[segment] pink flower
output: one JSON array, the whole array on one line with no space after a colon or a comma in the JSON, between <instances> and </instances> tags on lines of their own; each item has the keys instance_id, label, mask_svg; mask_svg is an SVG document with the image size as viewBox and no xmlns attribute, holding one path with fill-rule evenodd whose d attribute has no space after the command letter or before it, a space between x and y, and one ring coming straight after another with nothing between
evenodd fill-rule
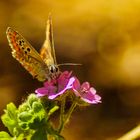
<instances>
[{"instance_id":1,"label":"pink flower","mask_svg":"<svg viewBox=\"0 0 140 140\"><path fill-rule=\"evenodd\" d=\"M87 82L84 82L81 86L79 80L75 77L71 77L71 72L66 71L62 73L61 74L57 79L49 81L47 81L44 83L44 87L39 88L36 90L34 91L36 92L38 97L47 96L48 96L48 99L54 99L60 95L64 94L67 90L70 90L74 92L76 96L83 100L84 101L91 104L96 104L101 102L101 98L100 96L96 94L96 90L92 87L89 86L91 85Z\"/></svg>"},{"instance_id":2,"label":"pink flower","mask_svg":"<svg viewBox=\"0 0 140 140\"><path fill-rule=\"evenodd\" d=\"M70 78L72 72L64 71L66 72L60 73L62 74L58 77L59 78L51 81L47 81L44 83L44 87L39 88L36 90L34 91L38 94L36 95L40 97L44 96L48 96L49 99L54 99L58 96L63 94L63 92L64 94L66 90L71 89L72 89L73 82L75 81L75 78L73 77Z\"/></svg>"},{"instance_id":3,"label":"pink flower","mask_svg":"<svg viewBox=\"0 0 140 140\"><path fill-rule=\"evenodd\" d=\"M96 90L92 87L89 86L91 85L87 82L84 82L81 86L79 81L76 77L75 80L73 84L73 90L77 97L78 96L79 97L84 101L91 104L96 104L101 102L101 97L100 96L96 94Z\"/></svg>"}]
</instances>

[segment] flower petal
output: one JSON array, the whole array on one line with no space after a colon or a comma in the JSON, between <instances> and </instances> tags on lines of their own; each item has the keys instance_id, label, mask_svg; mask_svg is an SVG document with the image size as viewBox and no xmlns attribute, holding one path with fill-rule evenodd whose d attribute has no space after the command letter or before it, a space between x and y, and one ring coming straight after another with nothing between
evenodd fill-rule
<instances>
[{"instance_id":1,"label":"flower petal","mask_svg":"<svg viewBox=\"0 0 140 140\"><path fill-rule=\"evenodd\" d=\"M72 88L73 82L74 84L75 78L73 77L71 78L70 78L68 83L65 88L56 94L57 93L53 93L48 96L49 99L53 99L62 94L67 90Z\"/></svg>"},{"instance_id":2,"label":"flower petal","mask_svg":"<svg viewBox=\"0 0 140 140\"><path fill-rule=\"evenodd\" d=\"M59 80L64 78L68 78L66 79L70 78L70 77L72 73L72 72L65 71L62 73L61 74L58 79Z\"/></svg>"},{"instance_id":3,"label":"flower petal","mask_svg":"<svg viewBox=\"0 0 140 140\"><path fill-rule=\"evenodd\" d=\"M51 93L54 93L56 91L56 87L54 86L49 86L46 88L47 87L37 88L39 89L35 90L35 94L36 92L38 97L47 96Z\"/></svg>"},{"instance_id":4,"label":"flower petal","mask_svg":"<svg viewBox=\"0 0 140 140\"><path fill-rule=\"evenodd\" d=\"M58 87L59 91L65 88L68 82L72 72L65 71L62 73L61 74L57 80L58 82Z\"/></svg>"},{"instance_id":5,"label":"flower petal","mask_svg":"<svg viewBox=\"0 0 140 140\"><path fill-rule=\"evenodd\" d=\"M79 81L75 76L75 80L73 84L73 90L76 90L74 91L80 90L80 82Z\"/></svg>"},{"instance_id":6,"label":"flower petal","mask_svg":"<svg viewBox=\"0 0 140 140\"><path fill-rule=\"evenodd\" d=\"M81 85L81 89L86 89L86 90L90 89L90 85L89 82L85 82Z\"/></svg>"},{"instance_id":7,"label":"flower petal","mask_svg":"<svg viewBox=\"0 0 140 140\"><path fill-rule=\"evenodd\" d=\"M39 88L35 90L35 93L37 93L37 96L40 96L38 97L48 95L48 89L47 89L44 87L40 88Z\"/></svg>"},{"instance_id":8,"label":"flower petal","mask_svg":"<svg viewBox=\"0 0 140 140\"><path fill-rule=\"evenodd\" d=\"M52 81L48 81L44 82L44 87L48 88L49 86L53 86L54 84L55 82L56 84L56 80L50 80Z\"/></svg>"},{"instance_id":9,"label":"flower petal","mask_svg":"<svg viewBox=\"0 0 140 140\"><path fill-rule=\"evenodd\" d=\"M92 86L89 91L83 94L79 94L81 95L81 99L88 103L92 104L96 104L101 102L101 97L100 96L96 94L96 91Z\"/></svg>"}]
</instances>

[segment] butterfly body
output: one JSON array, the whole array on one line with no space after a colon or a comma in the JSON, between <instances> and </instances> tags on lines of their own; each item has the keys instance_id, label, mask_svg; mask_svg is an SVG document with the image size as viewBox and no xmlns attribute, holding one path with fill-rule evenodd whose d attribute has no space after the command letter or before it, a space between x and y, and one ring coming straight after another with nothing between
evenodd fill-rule
<instances>
[{"instance_id":1,"label":"butterfly body","mask_svg":"<svg viewBox=\"0 0 140 140\"><path fill-rule=\"evenodd\" d=\"M59 69L53 56L56 54L52 55L53 51L51 42L52 36L52 30L50 30L51 26L50 18L47 23L47 28L48 30L46 31L49 36L47 36L43 46L41 49L41 53L39 54L30 44L23 36L16 31L14 30L10 27L8 27L6 32L8 41L9 41L9 44L12 50L12 55L16 60L20 62L23 67L35 78L36 78L40 81L44 81L44 80L48 79L48 80L56 78L59 74ZM50 38L51 36L51 40Z\"/></svg>"}]
</instances>

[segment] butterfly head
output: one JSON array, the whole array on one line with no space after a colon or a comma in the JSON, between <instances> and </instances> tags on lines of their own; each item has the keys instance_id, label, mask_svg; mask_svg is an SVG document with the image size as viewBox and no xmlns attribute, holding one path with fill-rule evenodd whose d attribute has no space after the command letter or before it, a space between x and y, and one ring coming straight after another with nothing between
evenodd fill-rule
<instances>
[{"instance_id":1,"label":"butterfly head","mask_svg":"<svg viewBox=\"0 0 140 140\"><path fill-rule=\"evenodd\" d=\"M57 65L50 65L49 68L50 77L53 79L56 79L60 73L59 68Z\"/></svg>"}]
</instances>

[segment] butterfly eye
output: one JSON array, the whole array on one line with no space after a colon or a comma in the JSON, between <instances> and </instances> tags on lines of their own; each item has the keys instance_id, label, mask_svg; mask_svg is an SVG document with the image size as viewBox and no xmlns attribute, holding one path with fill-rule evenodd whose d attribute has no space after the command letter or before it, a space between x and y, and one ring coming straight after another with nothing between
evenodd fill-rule
<instances>
[{"instance_id":1,"label":"butterfly eye","mask_svg":"<svg viewBox=\"0 0 140 140\"><path fill-rule=\"evenodd\" d=\"M55 71L58 72L58 68L56 66Z\"/></svg>"},{"instance_id":2,"label":"butterfly eye","mask_svg":"<svg viewBox=\"0 0 140 140\"><path fill-rule=\"evenodd\" d=\"M53 72L54 74L54 70L52 66L50 70L52 74Z\"/></svg>"},{"instance_id":3,"label":"butterfly eye","mask_svg":"<svg viewBox=\"0 0 140 140\"><path fill-rule=\"evenodd\" d=\"M54 66L53 66L50 67L50 72L53 73L59 72L57 71L59 70L58 67Z\"/></svg>"}]
</instances>

